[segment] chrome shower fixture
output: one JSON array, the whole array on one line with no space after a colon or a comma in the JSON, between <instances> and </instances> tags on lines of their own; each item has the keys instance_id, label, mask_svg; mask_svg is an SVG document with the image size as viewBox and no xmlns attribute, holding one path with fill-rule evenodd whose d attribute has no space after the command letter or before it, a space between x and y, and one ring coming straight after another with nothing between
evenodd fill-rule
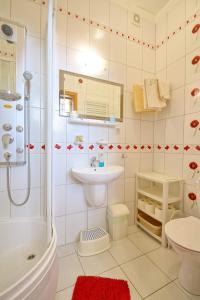
<instances>
[{"instance_id":1,"label":"chrome shower fixture","mask_svg":"<svg viewBox=\"0 0 200 300\"><path fill-rule=\"evenodd\" d=\"M18 93L14 92L10 90L0 90L0 99L8 101L16 101L21 99L21 95Z\"/></svg>"},{"instance_id":2,"label":"chrome shower fixture","mask_svg":"<svg viewBox=\"0 0 200 300\"><path fill-rule=\"evenodd\" d=\"M29 71L25 71L23 74L24 79L25 79L24 94L24 99L26 100L30 100L30 81L31 81L33 77L31 73Z\"/></svg>"}]
</instances>

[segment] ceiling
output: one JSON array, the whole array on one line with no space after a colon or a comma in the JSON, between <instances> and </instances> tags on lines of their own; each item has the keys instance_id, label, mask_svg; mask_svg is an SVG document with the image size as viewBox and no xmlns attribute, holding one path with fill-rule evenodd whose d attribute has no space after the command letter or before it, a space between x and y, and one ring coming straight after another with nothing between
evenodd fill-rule
<instances>
[{"instance_id":1,"label":"ceiling","mask_svg":"<svg viewBox=\"0 0 200 300\"><path fill-rule=\"evenodd\" d=\"M128 7L126 8L131 8L132 6L136 6L154 15L158 14L159 12L170 0L115 0L113 1L117 2L122 5Z\"/></svg>"}]
</instances>

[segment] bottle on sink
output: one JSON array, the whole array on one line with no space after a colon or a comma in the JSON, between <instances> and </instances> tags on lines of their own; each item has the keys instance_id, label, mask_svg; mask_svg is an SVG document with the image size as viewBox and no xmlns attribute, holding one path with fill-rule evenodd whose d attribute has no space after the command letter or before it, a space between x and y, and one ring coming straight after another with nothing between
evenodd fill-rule
<instances>
[{"instance_id":1,"label":"bottle on sink","mask_svg":"<svg viewBox=\"0 0 200 300\"><path fill-rule=\"evenodd\" d=\"M104 167L105 166L103 153L100 153L99 156L98 161L99 167Z\"/></svg>"}]
</instances>

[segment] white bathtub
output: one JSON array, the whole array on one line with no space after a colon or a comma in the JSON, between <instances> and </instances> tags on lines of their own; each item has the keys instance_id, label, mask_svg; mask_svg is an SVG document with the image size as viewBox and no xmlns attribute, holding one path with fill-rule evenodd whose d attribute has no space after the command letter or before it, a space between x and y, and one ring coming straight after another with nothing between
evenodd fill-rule
<instances>
[{"instance_id":1,"label":"white bathtub","mask_svg":"<svg viewBox=\"0 0 200 300\"><path fill-rule=\"evenodd\" d=\"M49 245L47 245L46 222L39 220L16 220L8 221L0 221L0 300L54 300L56 291L58 272L58 266L56 254L56 243L57 241L55 229L53 227L52 239Z\"/></svg>"}]
</instances>

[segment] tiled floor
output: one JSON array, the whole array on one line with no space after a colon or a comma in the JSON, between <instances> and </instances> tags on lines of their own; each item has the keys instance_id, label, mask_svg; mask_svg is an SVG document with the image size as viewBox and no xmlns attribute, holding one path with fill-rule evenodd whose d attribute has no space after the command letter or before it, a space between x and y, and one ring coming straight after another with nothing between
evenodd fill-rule
<instances>
[{"instance_id":1,"label":"tiled floor","mask_svg":"<svg viewBox=\"0 0 200 300\"><path fill-rule=\"evenodd\" d=\"M139 300L143 299L148 300L185 300L190 299L195 300L200 299L200 296L193 296L184 291L179 285L177 280L177 276L180 264L180 259L173 250L160 247L159 243L137 227L133 226L130 233L127 238L118 241L112 242L112 247L107 251L98 255L89 257L79 257L76 252L76 246L71 245L64 247L59 247L58 251L60 271L56 299L54 300L71 300L74 284L78 275L95 275L113 278L123 279L128 281L132 300Z\"/></svg>"}]
</instances>

